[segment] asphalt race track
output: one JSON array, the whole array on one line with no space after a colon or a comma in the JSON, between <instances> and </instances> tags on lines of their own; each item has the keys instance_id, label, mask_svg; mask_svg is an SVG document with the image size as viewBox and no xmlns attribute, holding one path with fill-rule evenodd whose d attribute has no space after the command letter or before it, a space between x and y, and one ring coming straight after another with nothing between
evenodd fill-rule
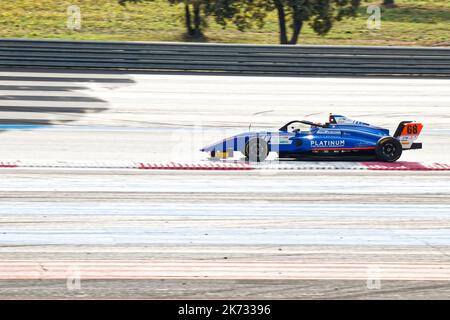
<instances>
[{"instance_id":1,"label":"asphalt race track","mask_svg":"<svg viewBox=\"0 0 450 320\"><path fill-rule=\"evenodd\" d=\"M277 170L275 166L264 170L140 170L107 164L120 163L210 163L198 149L225 136L252 129L276 129L290 120L301 119L324 122L330 112L393 129L403 120L418 120L425 126L420 139L425 149L405 152L400 161L450 164L450 80L418 79L382 79L267 77L110 72L0 69L0 264L0 298L192 298L199 299L222 298L329 298L361 299L370 298L450 298L450 171L351 170L344 167L338 170L305 169ZM57 167L7 167L16 161L63 164ZM63 165L72 162L83 164L75 167Z\"/></svg>"}]
</instances>

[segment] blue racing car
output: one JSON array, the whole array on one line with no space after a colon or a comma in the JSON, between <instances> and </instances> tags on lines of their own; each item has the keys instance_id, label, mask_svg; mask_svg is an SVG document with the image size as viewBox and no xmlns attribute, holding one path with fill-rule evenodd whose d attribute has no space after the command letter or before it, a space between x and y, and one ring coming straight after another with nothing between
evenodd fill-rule
<instances>
[{"instance_id":1,"label":"blue racing car","mask_svg":"<svg viewBox=\"0 0 450 320\"><path fill-rule=\"evenodd\" d=\"M418 137L423 127L421 123L409 121L403 121L399 124L395 133L391 136L388 129L378 127L362 122L352 120L344 116L330 114L328 122L324 124L303 120L290 121L275 132L248 132L239 134L202 148L201 151L210 153L211 157L224 159L233 157L234 152L242 152L249 161L264 161L270 152L276 152L280 159L287 158L302 160L310 159L331 160L375 159L380 161L391 162L398 160L404 150L421 149L423 144L414 142Z\"/></svg>"}]
</instances>

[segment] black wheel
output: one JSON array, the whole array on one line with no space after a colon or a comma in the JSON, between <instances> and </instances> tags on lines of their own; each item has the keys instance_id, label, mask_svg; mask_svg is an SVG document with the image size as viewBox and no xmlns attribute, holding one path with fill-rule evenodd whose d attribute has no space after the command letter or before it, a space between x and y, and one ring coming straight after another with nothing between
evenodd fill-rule
<instances>
[{"instance_id":1,"label":"black wheel","mask_svg":"<svg viewBox=\"0 0 450 320\"><path fill-rule=\"evenodd\" d=\"M379 140L376 147L376 156L379 161L389 162L393 162L399 159L402 153L402 146L400 142L396 139L392 137L386 137Z\"/></svg>"},{"instance_id":2,"label":"black wheel","mask_svg":"<svg viewBox=\"0 0 450 320\"><path fill-rule=\"evenodd\" d=\"M269 150L268 145L266 141L258 138L255 138L250 140L246 143L244 153L247 160L260 162L265 160L269 152Z\"/></svg>"}]
</instances>

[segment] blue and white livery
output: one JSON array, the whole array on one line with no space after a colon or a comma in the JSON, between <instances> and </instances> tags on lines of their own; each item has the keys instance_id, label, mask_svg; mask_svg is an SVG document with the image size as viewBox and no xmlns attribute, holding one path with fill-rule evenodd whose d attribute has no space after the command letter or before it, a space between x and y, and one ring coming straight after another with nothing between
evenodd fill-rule
<instances>
[{"instance_id":1,"label":"blue and white livery","mask_svg":"<svg viewBox=\"0 0 450 320\"><path fill-rule=\"evenodd\" d=\"M423 126L420 122L404 121L400 123L395 133L391 136L389 130L362 122L353 120L341 115L330 114L329 121L324 124L303 120L290 121L275 132L247 132L239 134L202 148L202 152L209 152L212 158L226 158L233 157L234 152L242 152L249 161L264 161L270 152L276 152L279 158L292 158L298 160L314 159L327 160L343 159L348 160L366 158L382 161L393 162L399 159L403 150L421 149L423 144L413 142L418 138Z\"/></svg>"}]
</instances>

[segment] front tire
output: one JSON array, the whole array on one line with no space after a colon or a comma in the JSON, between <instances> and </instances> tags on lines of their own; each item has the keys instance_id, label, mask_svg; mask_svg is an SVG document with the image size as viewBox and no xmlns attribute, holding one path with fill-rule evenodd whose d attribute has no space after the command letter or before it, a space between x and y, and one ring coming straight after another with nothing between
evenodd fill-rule
<instances>
[{"instance_id":1,"label":"front tire","mask_svg":"<svg viewBox=\"0 0 450 320\"><path fill-rule=\"evenodd\" d=\"M386 137L380 139L377 144L376 149L376 156L377 160L385 162L395 162L401 157L402 153L402 146L400 142L396 139L392 137Z\"/></svg>"},{"instance_id":2,"label":"front tire","mask_svg":"<svg viewBox=\"0 0 450 320\"><path fill-rule=\"evenodd\" d=\"M246 143L244 153L247 160L252 161L261 162L259 161L264 161L268 155L269 151L268 145L266 141L259 138L255 138L250 140Z\"/></svg>"}]
</instances>

